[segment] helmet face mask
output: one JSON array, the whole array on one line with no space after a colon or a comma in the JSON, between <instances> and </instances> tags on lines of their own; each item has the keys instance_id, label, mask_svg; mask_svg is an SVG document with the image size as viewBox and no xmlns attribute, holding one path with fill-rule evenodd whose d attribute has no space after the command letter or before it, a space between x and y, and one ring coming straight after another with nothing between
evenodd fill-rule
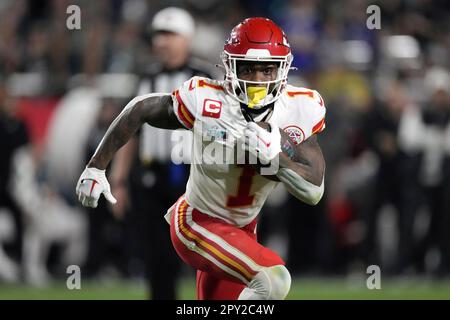
<instances>
[{"instance_id":1,"label":"helmet face mask","mask_svg":"<svg viewBox=\"0 0 450 320\"><path fill-rule=\"evenodd\" d=\"M250 101L247 90L248 86L265 87L266 91L266 96L260 102L255 105L249 107L256 109L260 108L277 100L280 96L286 86L288 73L292 59L291 55L284 57L273 57L269 59L254 57L237 57L224 52L222 55L222 61L225 67L226 72L227 92L237 100L245 105L249 105ZM276 79L267 81L253 81L239 78L238 73L238 66L239 62L243 62L247 63L251 62L258 63L272 63L278 65Z\"/></svg>"},{"instance_id":2,"label":"helmet face mask","mask_svg":"<svg viewBox=\"0 0 450 320\"><path fill-rule=\"evenodd\" d=\"M292 60L292 57L287 39L283 31L274 23L270 20L265 18L250 18L245 20L233 29L230 37L225 44L221 57L225 68L226 74L225 80L227 84L227 92L238 101L253 109L258 109L277 100L283 92L286 86L288 74ZM275 80L265 81L251 81L244 79L238 77L238 66L240 63L249 64L274 64L278 66L277 74ZM253 91L260 91L257 96L253 100L247 89L250 87L265 88L265 93L257 89L250 89Z\"/></svg>"}]
</instances>

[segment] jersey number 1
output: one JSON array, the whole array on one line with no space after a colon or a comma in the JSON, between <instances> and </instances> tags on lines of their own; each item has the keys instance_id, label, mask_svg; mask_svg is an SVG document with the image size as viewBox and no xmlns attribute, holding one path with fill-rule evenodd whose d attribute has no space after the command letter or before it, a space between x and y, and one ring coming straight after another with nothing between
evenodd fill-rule
<instances>
[{"instance_id":1,"label":"jersey number 1","mask_svg":"<svg viewBox=\"0 0 450 320\"><path fill-rule=\"evenodd\" d=\"M243 169L241 176L240 174L237 190L237 196L228 196L227 203L227 207L236 207L249 206L253 204L254 195L250 195L250 191L253 179L256 173L252 167L248 165L240 165Z\"/></svg>"}]
</instances>

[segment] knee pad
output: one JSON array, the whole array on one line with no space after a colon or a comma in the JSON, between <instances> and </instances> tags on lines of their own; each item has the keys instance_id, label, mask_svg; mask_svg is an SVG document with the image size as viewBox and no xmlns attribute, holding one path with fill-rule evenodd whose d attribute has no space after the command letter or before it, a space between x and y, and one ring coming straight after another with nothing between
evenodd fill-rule
<instances>
[{"instance_id":1,"label":"knee pad","mask_svg":"<svg viewBox=\"0 0 450 320\"><path fill-rule=\"evenodd\" d=\"M291 284L291 277L289 272L284 265L275 265L277 266L267 267L263 268L252 280L248 286L267 300L282 300L286 297L289 292Z\"/></svg>"}]
</instances>

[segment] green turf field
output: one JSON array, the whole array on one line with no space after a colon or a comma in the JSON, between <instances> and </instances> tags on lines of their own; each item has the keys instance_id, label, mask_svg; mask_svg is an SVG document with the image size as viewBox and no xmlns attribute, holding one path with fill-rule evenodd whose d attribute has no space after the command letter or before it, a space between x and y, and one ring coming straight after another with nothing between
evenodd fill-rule
<instances>
[{"instance_id":1,"label":"green turf field","mask_svg":"<svg viewBox=\"0 0 450 320\"><path fill-rule=\"evenodd\" d=\"M309 299L450 299L450 280L435 282L425 280L394 280L381 282L381 290L368 290L363 279L358 280L328 279L296 279L293 283L288 299L300 300ZM0 285L0 299L93 299L97 300L122 299L146 299L145 287L142 283L121 281L91 282L82 282L82 290L68 290L64 282L56 282L46 288L35 288L24 285ZM195 299L194 284L194 279L184 279L180 285L180 299Z\"/></svg>"}]
</instances>

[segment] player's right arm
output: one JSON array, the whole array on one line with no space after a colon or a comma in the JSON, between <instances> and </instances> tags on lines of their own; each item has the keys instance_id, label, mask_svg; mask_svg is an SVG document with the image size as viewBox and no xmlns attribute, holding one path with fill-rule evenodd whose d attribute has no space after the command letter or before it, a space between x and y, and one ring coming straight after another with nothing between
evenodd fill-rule
<instances>
[{"instance_id":1,"label":"player's right arm","mask_svg":"<svg viewBox=\"0 0 450 320\"><path fill-rule=\"evenodd\" d=\"M174 113L172 96L169 94L147 94L135 98L128 104L117 118L113 122L110 126L98 147L95 153L89 162L87 167L94 167L105 171L108 164L118 149L126 143L145 122L157 128L172 129L183 128Z\"/></svg>"},{"instance_id":2,"label":"player's right arm","mask_svg":"<svg viewBox=\"0 0 450 320\"><path fill-rule=\"evenodd\" d=\"M128 141L132 138L137 130L145 123L147 123L158 128L171 129L184 128L175 114L172 95L168 94L148 94L133 98L115 120L111 124L77 183L76 191L79 200L84 206L97 207L99 197L103 193L106 199L113 204L117 201L111 194L110 187L105 175L106 168L116 152Z\"/></svg>"}]
</instances>

